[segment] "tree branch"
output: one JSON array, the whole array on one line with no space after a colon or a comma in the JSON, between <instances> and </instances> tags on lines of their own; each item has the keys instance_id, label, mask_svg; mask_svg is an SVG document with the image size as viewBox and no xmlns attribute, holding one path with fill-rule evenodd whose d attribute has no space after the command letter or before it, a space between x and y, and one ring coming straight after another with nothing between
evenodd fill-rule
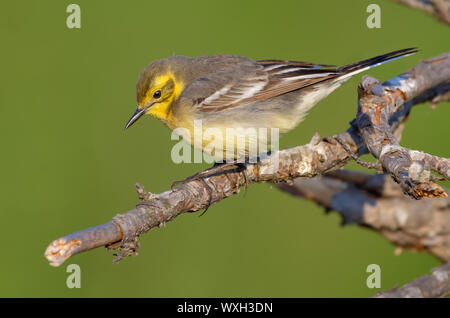
<instances>
[{"instance_id":1,"label":"tree branch","mask_svg":"<svg viewBox=\"0 0 450 318\"><path fill-rule=\"evenodd\" d=\"M416 197L427 196L431 193L435 196L446 196L445 191L436 184L434 189L424 173L412 174L413 163L418 161L407 149L401 151L411 156L411 160L406 156L399 169L392 161L397 158L395 152L384 150L376 145L377 138L369 135L373 131L389 135L388 141L397 146L395 137L390 136L401 134L402 126L414 104L428 100L435 100L447 93L450 80L450 54L445 54L435 59L425 62L416 70L436 77L431 79L434 86L425 81L429 77L410 71L406 80L398 76L382 87L382 94L374 95L372 91L381 85L373 85L363 91L362 97L375 96L384 102L386 87L395 87L394 92L401 91L401 95L402 103L391 103L388 111L383 111L383 115L389 118L378 128L376 120L376 106L372 100L360 102L358 110L359 117L352 122L348 130L336 136L322 139L317 135L306 145L280 151L264 158L256 164L247 164L245 168L246 179L242 171L236 170L206 177L203 181L191 180L171 190L158 194L147 193L141 186L137 186L140 202L135 209L117 216L110 222L63 237L52 242L44 254L53 266L59 266L70 256L93 248L105 245L110 248L121 247L117 260L132 254L136 254L138 247L137 239L139 235L174 218L184 212L198 211L239 192L241 184L268 181L277 183L283 181L291 183L293 179L301 177L309 178L341 168L351 160L352 156L348 151L361 155L370 150L381 162L387 171L408 190L407 181L412 182L411 191ZM446 166L448 159L426 155L423 160L429 163L422 170L433 169L448 177ZM346 145L346 150L336 141L336 137ZM360 111L361 105L367 105L368 111ZM366 121L362 121L364 113L369 117ZM426 186L422 192L418 191L422 184ZM376 124L371 128L372 123Z\"/></svg>"},{"instance_id":2,"label":"tree branch","mask_svg":"<svg viewBox=\"0 0 450 318\"><path fill-rule=\"evenodd\" d=\"M325 175L312 178L297 178L292 185L285 184L277 184L279 188L292 194L313 201L327 209L336 211L343 217L343 224L357 224L375 230L402 249L415 250L429 253L444 261L450 261L450 198L446 197L416 201L404 196L400 187L386 174L369 175L365 173L345 170L336 170Z\"/></svg>"},{"instance_id":3,"label":"tree branch","mask_svg":"<svg viewBox=\"0 0 450 318\"><path fill-rule=\"evenodd\" d=\"M199 211L234 194L239 193L241 187L245 182L244 174L240 171L235 170L224 174L205 177L203 182L195 180L184 183L177 187L157 195L146 191L140 185L136 186L141 201L136 208L122 215L118 215L110 222L91 228L77 232L53 241L47 249L45 255L52 266L58 266L70 256L99 246L108 245L112 248L118 247L117 242L121 242L118 260L131 254L136 254L138 246L137 237L141 234L172 219L182 213L187 212ZM291 180L298 177L310 177L343 166L350 158L347 152L341 147L320 139L317 134L310 143L305 145L280 151L276 160L274 155L264 158L257 164L248 165L245 172L249 183L267 181L277 182ZM341 138L346 141L355 152L358 148L351 137L355 132L351 127L348 132L342 133ZM355 134L354 138L359 139Z\"/></svg>"},{"instance_id":4,"label":"tree branch","mask_svg":"<svg viewBox=\"0 0 450 318\"><path fill-rule=\"evenodd\" d=\"M440 21L446 24L450 24L450 0L392 0L405 5L425 12L428 14L433 16Z\"/></svg>"},{"instance_id":5,"label":"tree branch","mask_svg":"<svg viewBox=\"0 0 450 318\"><path fill-rule=\"evenodd\" d=\"M407 284L400 288L395 288L391 290L377 293L373 298L430 298L445 297L450 295L450 263L448 263L439 267L432 269L432 275L428 275L422 276L412 282Z\"/></svg>"},{"instance_id":6,"label":"tree branch","mask_svg":"<svg viewBox=\"0 0 450 318\"><path fill-rule=\"evenodd\" d=\"M356 118L356 122L365 144L372 155L379 160L385 171L391 174L395 181L399 183L405 193L416 199L424 197L438 197L445 195L445 191L431 179L430 170L434 170L448 179L450 175L450 159L433 156L401 147L391 131L390 121L394 113L400 109L407 101L415 98L435 87L443 83L448 84L450 77L450 54L446 54L439 57L424 61L412 69L381 85L379 81L369 76L364 76L358 88L359 102Z\"/></svg>"}]
</instances>

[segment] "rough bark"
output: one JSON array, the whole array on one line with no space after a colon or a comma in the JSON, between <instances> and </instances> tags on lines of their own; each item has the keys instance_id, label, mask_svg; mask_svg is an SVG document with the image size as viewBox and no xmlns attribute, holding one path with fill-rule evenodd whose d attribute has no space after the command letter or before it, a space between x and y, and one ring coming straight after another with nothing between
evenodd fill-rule
<instances>
[{"instance_id":1,"label":"rough bark","mask_svg":"<svg viewBox=\"0 0 450 318\"><path fill-rule=\"evenodd\" d=\"M445 190L436 183L431 171L439 173L445 178L449 178L449 159L426 154L401 147L398 143L398 137L401 133L403 123L415 104L430 100L434 102L446 99L450 90L450 53L424 61L412 69L380 85L378 81L368 77L363 78L359 88L359 99L357 115L348 130L338 135L322 139L316 134L308 144L289 149L282 150L267 157L255 164L247 164L244 172L236 169L219 174L207 176L202 180L191 180L175 188L159 194L155 194L145 191L142 186L137 185L140 201L136 208L124 214L118 215L110 222L65 236L52 242L44 254L53 266L58 266L72 255L100 246L106 246L110 248L120 248L118 259L137 253L139 235L174 218L184 212L198 211L239 192L243 184L257 182L291 183L295 179L301 177L309 178L341 168L353 158L369 151L374 157L379 159L383 169L399 182L403 191L413 198L434 197L447 197Z\"/></svg>"},{"instance_id":2,"label":"rough bark","mask_svg":"<svg viewBox=\"0 0 450 318\"><path fill-rule=\"evenodd\" d=\"M392 0L405 5L415 9L425 12L430 15L433 16L440 21L446 24L450 25L450 0Z\"/></svg>"},{"instance_id":3,"label":"rough bark","mask_svg":"<svg viewBox=\"0 0 450 318\"><path fill-rule=\"evenodd\" d=\"M342 170L336 170L325 175L312 178L298 178L290 185L283 183L276 185L281 189L299 197L313 201L322 206L327 210L337 211L343 217L343 224L356 224L373 229L381 234L398 247L397 252L402 249L415 250L429 253L444 261L450 261L450 197L444 197L433 199L413 200L404 195L400 187L386 174L380 174L370 175L366 173Z\"/></svg>"},{"instance_id":4,"label":"rough bark","mask_svg":"<svg viewBox=\"0 0 450 318\"><path fill-rule=\"evenodd\" d=\"M450 263L446 264L431 270L432 275L428 275L422 276L415 280L399 288L395 288L391 290L377 293L373 298L432 298L445 297L450 295Z\"/></svg>"}]
</instances>

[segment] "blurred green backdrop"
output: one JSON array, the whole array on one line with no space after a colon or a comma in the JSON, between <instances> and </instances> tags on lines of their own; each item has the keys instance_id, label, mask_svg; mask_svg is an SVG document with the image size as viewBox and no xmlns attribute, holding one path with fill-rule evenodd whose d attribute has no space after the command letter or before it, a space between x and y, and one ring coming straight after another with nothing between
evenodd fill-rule
<instances>
[{"instance_id":1,"label":"blurred green backdrop","mask_svg":"<svg viewBox=\"0 0 450 318\"><path fill-rule=\"evenodd\" d=\"M290 59L341 65L397 49L418 45L420 53L377 68L367 73L384 80L405 71L421 60L449 50L450 29L423 13L386 1L274 1L270 0L246 1L22 1L2 0L0 13L1 69L0 86L1 138L2 142L1 169L2 260L0 264L0 297L368 297L377 291L366 287L366 266L374 262L382 267L381 289L390 289L426 273L440 262L429 255L411 252L394 255L395 247L377 233L358 227L341 227L337 213L326 214L312 203L289 196L266 184L251 185L247 196L234 196L214 206L200 219L197 214L184 214L160 229L155 229L141 237L140 255L112 265L112 253L100 248L74 257L58 268L51 268L42 253L52 240L68 233L109 221L114 215L132 209L138 201L133 185L138 181L152 192L164 192L172 183L205 168L207 164L175 165L170 158L170 132L159 120L147 117L125 132L123 126L135 108L135 84L139 73L149 62L175 54L193 56L221 53L233 53L256 59ZM361 76L357 76L310 112L309 117L294 131L282 138L281 149L308 142L315 131L324 136L343 131L354 116L356 108L356 88ZM441 104L435 111L425 105L415 108L404 133L403 145L448 157L448 122L450 107ZM72 263L81 265L81 289L66 288L66 266ZM66 7L74 2L81 6L82 29L68 29ZM381 6L381 29L367 29L367 5L376 2Z\"/></svg>"}]
</instances>

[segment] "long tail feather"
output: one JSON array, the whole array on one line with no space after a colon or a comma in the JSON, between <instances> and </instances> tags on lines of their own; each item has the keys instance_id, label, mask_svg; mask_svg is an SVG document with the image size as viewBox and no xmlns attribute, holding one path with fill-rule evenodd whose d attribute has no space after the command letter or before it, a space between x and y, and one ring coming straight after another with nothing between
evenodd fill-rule
<instances>
[{"instance_id":1,"label":"long tail feather","mask_svg":"<svg viewBox=\"0 0 450 318\"><path fill-rule=\"evenodd\" d=\"M398 50L368 59L338 68L337 70L344 74L339 78L347 78L364 71L383 64L394 60L414 54L418 52L417 48L408 48L406 49Z\"/></svg>"}]
</instances>

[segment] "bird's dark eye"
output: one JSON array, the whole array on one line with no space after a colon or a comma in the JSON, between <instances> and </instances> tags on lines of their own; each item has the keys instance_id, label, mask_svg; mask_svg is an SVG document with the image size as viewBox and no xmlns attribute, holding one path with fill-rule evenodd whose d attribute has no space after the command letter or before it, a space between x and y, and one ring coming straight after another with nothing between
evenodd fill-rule
<instances>
[{"instance_id":1,"label":"bird's dark eye","mask_svg":"<svg viewBox=\"0 0 450 318\"><path fill-rule=\"evenodd\" d=\"M153 98L157 99L161 97L161 91L159 90L158 89L155 93L154 91Z\"/></svg>"}]
</instances>

